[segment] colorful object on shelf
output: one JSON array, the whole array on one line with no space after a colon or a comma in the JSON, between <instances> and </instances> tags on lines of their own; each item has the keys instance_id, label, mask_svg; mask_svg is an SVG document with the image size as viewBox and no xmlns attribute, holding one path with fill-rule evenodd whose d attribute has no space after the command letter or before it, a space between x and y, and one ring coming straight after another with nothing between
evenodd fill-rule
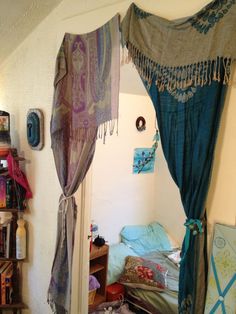
<instances>
[{"instance_id":1,"label":"colorful object on shelf","mask_svg":"<svg viewBox=\"0 0 236 314\"><path fill-rule=\"evenodd\" d=\"M3 142L9 144L11 143L10 136L10 114L8 112L4 111L0 111L0 142Z\"/></svg>"},{"instance_id":2,"label":"colorful object on shelf","mask_svg":"<svg viewBox=\"0 0 236 314\"><path fill-rule=\"evenodd\" d=\"M40 150L43 148L44 142L43 123L43 114L41 110L37 109L31 109L28 111L27 118L27 137L28 143L31 147L32 149L36 150Z\"/></svg>"},{"instance_id":3,"label":"colorful object on shelf","mask_svg":"<svg viewBox=\"0 0 236 314\"><path fill-rule=\"evenodd\" d=\"M89 290L92 290L100 288L100 284L95 276L91 275L89 275Z\"/></svg>"},{"instance_id":4,"label":"colorful object on shelf","mask_svg":"<svg viewBox=\"0 0 236 314\"><path fill-rule=\"evenodd\" d=\"M6 177L4 176L0 176L0 208L6 208Z\"/></svg>"},{"instance_id":5,"label":"colorful object on shelf","mask_svg":"<svg viewBox=\"0 0 236 314\"><path fill-rule=\"evenodd\" d=\"M93 219L91 225L91 230L92 242L94 242L94 241L97 237L99 235L98 226Z\"/></svg>"},{"instance_id":6,"label":"colorful object on shelf","mask_svg":"<svg viewBox=\"0 0 236 314\"><path fill-rule=\"evenodd\" d=\"M8 167L9 175L21 186L25 189L26 193L25 197L28 198L26 199L32 198L32 193L30 189L28 181L25 175L21 169L20 169L18 164L11 154L10 152L7 157Z\"/></svg>"},{"instance_id":7,"label":"colorful object on shelf","mask_svg":"<svg viewBox=\"0 0 236 314\"><path fill-rule=\"evenodd\" d=\"M0 111L0 156L7 156L9 149L11 145L10 130L10 117L9 113L4 111Z\"/></svg>"},{"instance_id":8,"label":"colorful object on shelf","mask_svg":"<svg viewBox=\"0 0 236 314\"><path fill-rule=\"evenodd\" d=\"M96 290L101 287L100 286L100 285L96 277L92 275L89 275L89 289L88 304L91 305L95 302L94 301L96 294Z\"/></svg>"},{"instance_id":9,"label":"colorful object on shelf","mask_svg":"<svg viewBox=\"0 0 236 314\"><path fill-rule=\"evenodd\" d=\"M26 258L26 235L25 224L25 220L22 218L21 218L17 220L17 224L18 226L16 232L16 258L18 259L22 259Z\"/></svg>"}]
</instances>

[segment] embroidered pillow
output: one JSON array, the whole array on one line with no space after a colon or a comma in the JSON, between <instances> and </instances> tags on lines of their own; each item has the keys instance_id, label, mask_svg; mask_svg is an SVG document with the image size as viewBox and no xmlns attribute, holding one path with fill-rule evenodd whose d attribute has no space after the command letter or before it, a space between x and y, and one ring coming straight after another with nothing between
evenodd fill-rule
<instances>
[{"instance_id":1,"label":"embroidered pillow","mask_svg":"<svg viewBox=\"0 0 236 314\"><path fill-rule=\"evenodd\" d=\"M128 256L126 260L124 271L119 280L119 282L127 286L135 288L140 288L148 290L154 290L163 291L167 286L166 278L168 270L164 267L159 264L153 262L140 257Z\"/></svg>"}]
</instances>

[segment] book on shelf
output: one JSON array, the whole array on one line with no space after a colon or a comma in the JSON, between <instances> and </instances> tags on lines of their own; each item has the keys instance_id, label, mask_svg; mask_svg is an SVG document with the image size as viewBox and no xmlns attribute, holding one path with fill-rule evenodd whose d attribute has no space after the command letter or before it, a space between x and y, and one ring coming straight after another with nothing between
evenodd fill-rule
<instances>
[{"instance_id":1,"label":"book on shelf","mask_svg":"<svg viewBox=\"0 0 236 314\"><path fill-rule=\"evenodd\" d=\"M0 224L0 257L3 258L8 258L15 257L16 245L16 223L14 223L13 218L11 218L7 220L2 224Z\"/></svg>"},{"instance_id":2,"label":"book on shelf","mask_svg":"<svg viewBox=\"0 0 236 314\"><path fill-rule=\"evenodd\" d=\"M25 202L26 190L18 183L8 175L5 175L1 174L0 176L0 210L2 209L1 208L8 209L15 208L19 210L19 211L23 211L25 208Z\"/></svg>"},{"instance_id":3,"label":"book on shelf","mask_svg":"<svg viewBox=\"0 0 236 314\"><path fill-rule=\"evenodd\" d=\"M7 273L6 274L5 280L6 294L6 304L12 304L13 299L13 263L11 263L12 267L9 268Z\"/></svg>"},{"instance_id":4,"label":"book on shelf","mask_svg":"<svg viewBox=\"0 0 236 314\"><path fill-rule=\"evenodd\" d=\"M0 176L0 208L6 208L6 177L4 176Z\"/></svg>"},{"instance_id":5,"label":"book on shelf","mask_svg":"<svg viewBox=\"0 0 236 314\"><path fill-rule=\"evenodd\" d=\"M6 305L7 304L6 295L6 279L8 275L9 277L9 272L10 274L13 270L13 266L12 262L5 262L6 266L2 272L1 273L1 303L2 305Z\"/></svg>"},{"instance_id":6,"label":"book on shelf","mask_svg":"<svg viewBox=\"0 0 236 314\"><path fill-rule=\"evenodd\" d=\"M0 303L3 304L5 303L2 303L2 300L4 300L6 296L5 297L5 292L6 292L3 284L3 287L2 285L2 281L5 281L5 272L11 263L12 262L4 262L1 264L0 271L0 280L1 294Z\"/></svg>"},{"instance_id":7,"label":"book on shelf","mask_svg":"<svg viewBox=\"0 0 236 314\"><path fill-rule=\"evenodd\" d=\"M6 179L6 208L11 208L15 207L13 203L14 199L14 195L13 182L12 178L8 177Z\"/></svg>"}]
</instances>

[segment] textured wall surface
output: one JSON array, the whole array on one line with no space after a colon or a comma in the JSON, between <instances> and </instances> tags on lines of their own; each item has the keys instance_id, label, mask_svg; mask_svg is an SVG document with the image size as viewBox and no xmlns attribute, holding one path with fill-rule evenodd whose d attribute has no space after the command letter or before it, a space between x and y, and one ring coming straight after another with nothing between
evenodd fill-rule
<instances>
[{"instance_id":1,"label":"textured wall surface","mask_svg":"<svg viewBox=\"0 0 236 314\"><path fill-rule=\"evenodd\" d=\"M102 24L119 11L124 12L131 1L119 1L117 5L111 6L111 1L100 0L99 5L103 6L109 4L109 6L84 14L82 13L96 8L98 1L64 0L26 39L4 63L0 70L0 108L11 112L11 130L12 142L26 159L25 166L26 173L33 191L34 197L29 203L30 212L25 217L28 222L28 262L23 264L23 299L30 308L23 313L42 314L47 314L51 313L46 301L51 267L54 253L56 234L56 223L58 200L60 193L60 189L55 170L50 143L49 128L53 90L54 65L58 48L65 31L78 33L90 31ZM231 224L235 224L236 182L236 168L235 164L236 146L236 125L235 121L236 113L236 89L234 86L229 93L227 103L224 111L222 125L220 131L210 192L207 204L210 221L210 225L217 221ZM208 1L197 1L177 0L173 6L173 0L145 1L140 1L135 2L145 9L170 18L179 17L192 14ZM32 151L28 146L26 138L26 115L29 108L40 108L45 114L45 148L41 151ZM158 191L156 197L163 205L169 206L169 195L164 187L168 185L167 172L164 167L164 160L160 158L159 171L157 178L158 186L163 189ZM121 92L144 94L143 90L139 89L140 85L129 90L130 80L137 81L137 74L126 74L122 68L121 87ZM175 209L171 211L163 210L160 215L161 223L170 217ZM183 214L179 214L181 218L178 224L182 223ZM122 96L122 101L126 102L126 97ZM127 97L127 104L131 98ZM175 206L178 211L178 205Z\"/></svg>"},{"instance_id":2,"label":"textured wall surface","mask_svg":"<svg viewBox=\"0 0 236 314\"><path fill-rule=\"evenodd\" d=\"M8 56L25 38L28 35L32 32L32 29L36 27L62 0L23 0L19 1L0 1L0 36L1 40L0 51L0 65Z\"/></svg>"}]
</instances>

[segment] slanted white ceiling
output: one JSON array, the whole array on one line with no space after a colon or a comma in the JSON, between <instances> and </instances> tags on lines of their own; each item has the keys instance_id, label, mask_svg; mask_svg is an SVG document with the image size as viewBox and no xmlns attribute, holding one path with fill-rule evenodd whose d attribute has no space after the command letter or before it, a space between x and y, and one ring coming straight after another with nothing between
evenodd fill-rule
<instances>
[{"instance_id":1,"label":"slanted white ceiling","mask_svg":"<svg viewBox=\"0 0 236 314\"><path fill-rule=\"evenodd\" d=\"M62 0L0 0L0 65L6 59L25 38Z\"/></svg>"}]
</instances>

